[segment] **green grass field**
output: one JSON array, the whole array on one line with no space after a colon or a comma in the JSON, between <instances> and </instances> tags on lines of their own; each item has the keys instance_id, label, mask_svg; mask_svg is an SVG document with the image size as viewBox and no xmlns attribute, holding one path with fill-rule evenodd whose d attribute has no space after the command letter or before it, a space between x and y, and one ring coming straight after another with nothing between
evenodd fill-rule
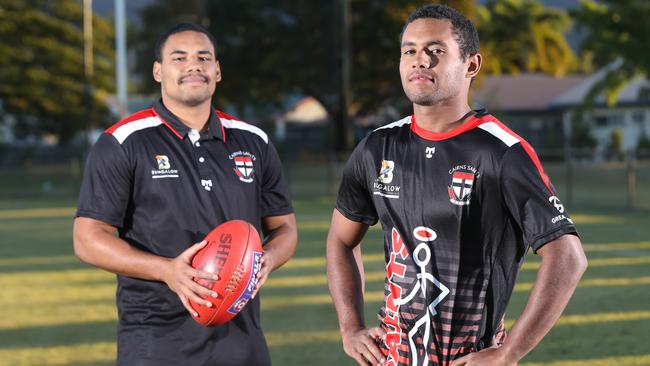
<instances>
[{"instance_id":1,"label":"green grass field","mask_svg":"<svg viewBox=\"0 0 650 366\"><path fill-rule=\"evenodd\" d=\"M65 166L51 169L39 168L0 173L0 310L0 365L110 365L114 363L116 316L114 301L115 280L113 275L79 263L72 254L71 229L79 177ZM647 338L650 334L650 211L597 208L584 204L570 210L581 232L590 266L564 315L549 335L521 364L526 365L582 366L593 365L650 365L650 349ZM299 222L300 242L295 258L274 274L262 291L263 323L275 365L354 365L342 351L333 306L328 294L325 276L324 243L333 201L331 185L321 181L316 195L296 194L295 206ZM384 264L380 229L372 228L362 245L367 274L366 315L369 324L376 324L375 313L382 298ZM521 274L507 314L510 324L524 306L528 291L535 275L536 255L530 255ZM314 185L305 183L296 188L305 192ZM302 178L297 174L290 177L294 181Z\"/></svg>"}]
</instances>

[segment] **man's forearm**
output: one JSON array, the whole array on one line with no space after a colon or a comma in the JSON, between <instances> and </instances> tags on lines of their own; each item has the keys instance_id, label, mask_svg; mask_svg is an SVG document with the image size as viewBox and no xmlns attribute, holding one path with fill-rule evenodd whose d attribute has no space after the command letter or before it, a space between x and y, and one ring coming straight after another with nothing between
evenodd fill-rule
<instances>
[{"instance_id":1,"label":"man's forearm","mask_svg":"<svg viewBox=\"0 0 650 366\"><path fill-rule=\"evenodd\" d=\"M270 218L266 218L265 222L267 234L264 246L264 256L273 258L271 259L272 266L271 271L279 268L291 258L295 252L297 244L297 232L295 218L292 213L291 215L282 216Z\"/></svg>"},{"instance_id":2,"label":"man's forearm","mask_svg":"<svg viewBox=\"0 0 650 366\"><path fill-rule=\"evenodd\" d=\"M328 240L327 249L327 273L329 288L338 316L341 332L352 331L358 330L365 327L364 323L362 280L362 274L353 253L353 249L346 246L340 243Z\"/></svg>"},{"instance_id":3,"label":"man's forearm","mask_svg":"<svg viewBox=\"0 0 650 366\"><path fill-rule=\"evenodd\" d=\"M170 259L154 255L137 249L114 235L114 228L87 218L79 217L74 221L73 237L75 253L80 260L87 263L117 274L148 280L162 281L163 269Z\"/></svg>"},{"instance_id":4,"label":"man's forearm","mask_svg":"<svg viewBox=\"0 0 650 366\"><path fill-rule=\"evenodd\" d=\"M547 244L539 250L542 262L528 300L526 307L510 332L503 346L504 350L508 355L510 360L518 361L534 348L548 332L559 318L569 301L586 267L586 260L578 238L572 235L567 235Z\"/></svg>"}]
</instances>

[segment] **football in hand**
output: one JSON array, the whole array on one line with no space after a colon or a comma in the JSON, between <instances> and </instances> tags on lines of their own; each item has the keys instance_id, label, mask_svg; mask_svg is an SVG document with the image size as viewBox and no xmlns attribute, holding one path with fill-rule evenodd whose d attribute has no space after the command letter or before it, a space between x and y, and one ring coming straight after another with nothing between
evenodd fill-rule
<instances>
[{"instance_id":1,"label":"football in hand","mask_svg":"<svg viewBox=\"0 0 650 366\"><path fill-rule=\"evenodd\" d=\"M212 303L211 308L191 301L190 305L199 315L193 318L201 324L207 326L223 325L239 313L250 299L257 284L257 274L261 267L260 262L263 252L259 235L254 226L244 220L232 220L219 225L204 238L208 242L192 259L192 267L218 275L218 280L195 279L196 282L216 292L219 296L215 298L207 296L202 298Z\"/></svg>"}]
</instances>

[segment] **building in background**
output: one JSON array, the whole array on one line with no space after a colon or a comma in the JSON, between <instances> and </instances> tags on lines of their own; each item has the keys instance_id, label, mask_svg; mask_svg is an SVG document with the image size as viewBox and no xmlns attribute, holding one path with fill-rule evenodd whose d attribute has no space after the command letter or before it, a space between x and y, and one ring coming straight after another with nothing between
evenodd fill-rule
<instances>
[{"instance_id":1,"label":"building in background","mask_svg":"<svg viewBox=\"0 0 650 366\"><path fill-rule=\"evenodd\" d=\"M476 106L484 106L532 144L544 158L562 157L564 144L564 136L576 133L576 124L584 124L586 131L594 143L592 157L598 160L607 157L608 151L615 147L620 152L635 150L643 136L650 136L650 81L645 78L638 78L626 85L621 92L615 105L609 107L603 93L598 94L591 103L585 103L592 88L604 78L607 69L603 69L589 76L567 76L559 78L536 74L489 76L482 80L474 92L473 97Z\"/></svg>"}]
</instances>

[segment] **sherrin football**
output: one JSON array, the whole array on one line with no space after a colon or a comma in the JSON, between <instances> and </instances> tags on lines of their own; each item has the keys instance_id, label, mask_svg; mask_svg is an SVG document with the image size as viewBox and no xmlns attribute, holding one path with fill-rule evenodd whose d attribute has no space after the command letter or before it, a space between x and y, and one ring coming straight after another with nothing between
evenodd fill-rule
<instances>
[{"instance_id":1,"label":"sherrin football","mask_svg":"<svg viewBox=\"0 0 650 366\"><path fill-rule=\"evenodd\" d=\"M254 226L243 220L232 220L219 225L204 238L208 243L194 257L192 261L192 267L211 273L218 274L219 280L193 279L198 283L216 292L219 296L215 298L207 296L202 298L212 303L212 308L190 301L190 305L199 315L193 318L199 323L206 326L223 325L239 313L250 299L257 283L257 274L261 267L260 261L263 251L259 235Z\"/></svg>"}]
</instances>

